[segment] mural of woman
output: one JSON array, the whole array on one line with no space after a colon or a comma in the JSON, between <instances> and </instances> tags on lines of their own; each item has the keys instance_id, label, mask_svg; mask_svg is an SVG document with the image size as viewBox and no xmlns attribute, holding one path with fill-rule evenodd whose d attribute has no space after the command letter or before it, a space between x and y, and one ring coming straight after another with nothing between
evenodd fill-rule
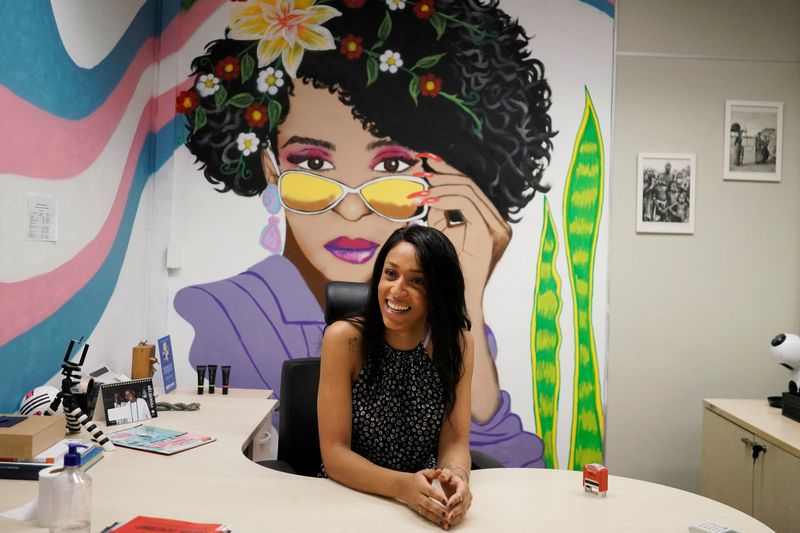
<instances>
[{"instance_id":1,"label":"mural of woman","mask_svg":"<svg viewBox=\"0 0 800 533\"><path fill-rule=\"evenodd\" d=\"M201 164L205 177L221 191L247 196L260 195L268 212L261 245L278 252L230 279L182 288L175 297L174 308L195 330L189 362L233 365L232 386L279 390L281 364L285 359L318 355L324 323L321 307L325 282L332 280L368 281L375 252L395 228L405 224L423 223L441 230L456 245L466 280L466 300L475 340L471 445L512 466L543 466L542 441L523 429L519 417L511 412L510 395L500 388L494 362L498 352L492 331L483 318L483 292L512 235L511 225L537 191L546 192L540 181L551 152L550 92L541 62L529 55L529 39L521 27L497 7L498 1L460 0L343 0L316 4L315 0L253 0L234 4L229 30L191 63L196 87L179 95L176 108L188 117L187 146ZM285 210L285 242L281 242L279 205Z\"/></svg>"}]
</instances>

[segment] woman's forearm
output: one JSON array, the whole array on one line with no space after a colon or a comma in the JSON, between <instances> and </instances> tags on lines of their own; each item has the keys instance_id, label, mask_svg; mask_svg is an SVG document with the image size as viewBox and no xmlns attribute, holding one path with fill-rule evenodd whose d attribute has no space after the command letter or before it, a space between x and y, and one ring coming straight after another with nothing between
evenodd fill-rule
<instances>
[{"instance_id":1,"label":"woman's forearm","mask_svg":"<svg viewBox=\"0 0 800 533\"><path fill-rule=\"evenodd\" d=\"M412 474L397 471L376 465L367 459L347 448L339 446L324 455L325 470L330 478L351 488L364 492L403 500L404 494L404 488Z\"/></svg>"},{"instance_id":2,"label":"woman's forearm","mask_svg":"<svg viewBox=\"0 0 800 533\"><path fill-rule=\"evenodd\" d=\"M463 445L459 443L448 447L447 449L442 450L437 464L438 468L449 468L455 474L462 478L466 477L465 481L469 481L468 477L471 470L471 457L468 445Z\"/></svg>"}]
</instances>

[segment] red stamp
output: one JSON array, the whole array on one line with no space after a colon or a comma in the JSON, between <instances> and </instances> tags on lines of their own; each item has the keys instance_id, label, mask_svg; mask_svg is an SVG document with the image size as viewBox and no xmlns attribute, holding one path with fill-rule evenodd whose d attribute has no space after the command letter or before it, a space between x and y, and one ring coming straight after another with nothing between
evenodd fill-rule
<instances>
[{"instance_id":1,"label":"red stamp","mask_svg":"<svg viewBox=\"0 0 800 533\"><path fill-rule=\"evenodd\" d=\"M583 485L585 492L605 497L608 489L608 471L606 467L600 464L585 464L583 470Z\"/></svg>"}]
</instances>

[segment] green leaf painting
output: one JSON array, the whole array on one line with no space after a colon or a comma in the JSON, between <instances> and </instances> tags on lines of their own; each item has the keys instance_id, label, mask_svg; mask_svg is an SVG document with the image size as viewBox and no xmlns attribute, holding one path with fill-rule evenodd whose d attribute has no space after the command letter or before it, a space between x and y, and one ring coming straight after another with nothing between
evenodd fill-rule
<instances>
[{"instance_id":1,"label":"green leaf painting","mask_svg":"<svg viewBox=\"0 0 800 533\"><path fill-rule=\"evenodd\" d=\"M249 93L242 92L235 95L228 100L227 104L240 108L246 108L252 104L255 98Z\"/></svg>"},{"instance_id":2,"label":"green leaf painting","mask_svg":"<svg viewBox=\"0 0 800 533\"><path fill-rule=\"evenodd\" d=\"M228 95L227 90L221 84L218 89L214 95L215 108L218 109L223 105Z\"/></svg>"},{"instance_id":3,"label":"green leaf painting","mask_svg":"<svg viewBox=\"0 0 800 533\"><path fill-rule=\"evenodd\" d=\"M196 111L194 117L194 125L192 131L193 135L207 123L207 117L205 112L203 108L199 107Z\"/></svg>"},{"instance_id":4,"label":"green leaf painting","mask_svg":"<svg viewBox=\"0 0 800 533\"><path fill-rule=\"evenodd\" d=\"M588 89L586 89L585 109L574 147L563 197L564 242L572 294L574 330L575 364L573 395L573 409L569 464L570 469L579 470L587 463L603 462L604 415L602 405L596 345L592 317L594 264L604 193L604 161L603 142L597 116Z\"/></svg>"},{"instance_id":5,"label":"green leaf painting","mask_svg":"<svg viewBox=\"0 0 800 533\"><path fill-rule=\"evenodd\" d=\"M538 255L534 305L531 327L531 341L534 411L537 432L544 444L544 458L547 468L558 468L556 448L557 422L560 382L559 351L562 337L559 325L559 318L562 307L561 290L561 280L556 269L556 259L558 255L558 240L557 231L547 198L545 198L543 224Z\"/></svg>"},{"instance_id":6,"label":"green leaf painting","mask_svg":"<svg viewBox=\"0 0 800 533\"><path fill-rule=\"evenodd\" d=\"M254 71L256 66L255 61L250 54L245 54L241 60L241 70L240 74L242 83L245 83L252 75Z\"/></svg>"}]
</instances>

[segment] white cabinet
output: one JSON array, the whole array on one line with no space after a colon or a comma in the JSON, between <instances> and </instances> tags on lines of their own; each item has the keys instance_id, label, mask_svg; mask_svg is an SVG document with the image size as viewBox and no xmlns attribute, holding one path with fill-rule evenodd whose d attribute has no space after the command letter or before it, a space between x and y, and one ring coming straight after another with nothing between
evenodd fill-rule
<instances>
[{"instance_id":1,"label":"white cabinet","mask_svg":"<svg viewBox=\"0 0 800 533\"><path fill-rule=\"evenodd\" d=\"M769 407L766 400L746 400L715 399L704 401L703 424L703 445L701 494L749 514L780 533L800 531L800 491L797 486L800 481L800 423L782 416L779 409ZM754 447L759 451L754 459Z\"/></svg>"}]
</instances>

